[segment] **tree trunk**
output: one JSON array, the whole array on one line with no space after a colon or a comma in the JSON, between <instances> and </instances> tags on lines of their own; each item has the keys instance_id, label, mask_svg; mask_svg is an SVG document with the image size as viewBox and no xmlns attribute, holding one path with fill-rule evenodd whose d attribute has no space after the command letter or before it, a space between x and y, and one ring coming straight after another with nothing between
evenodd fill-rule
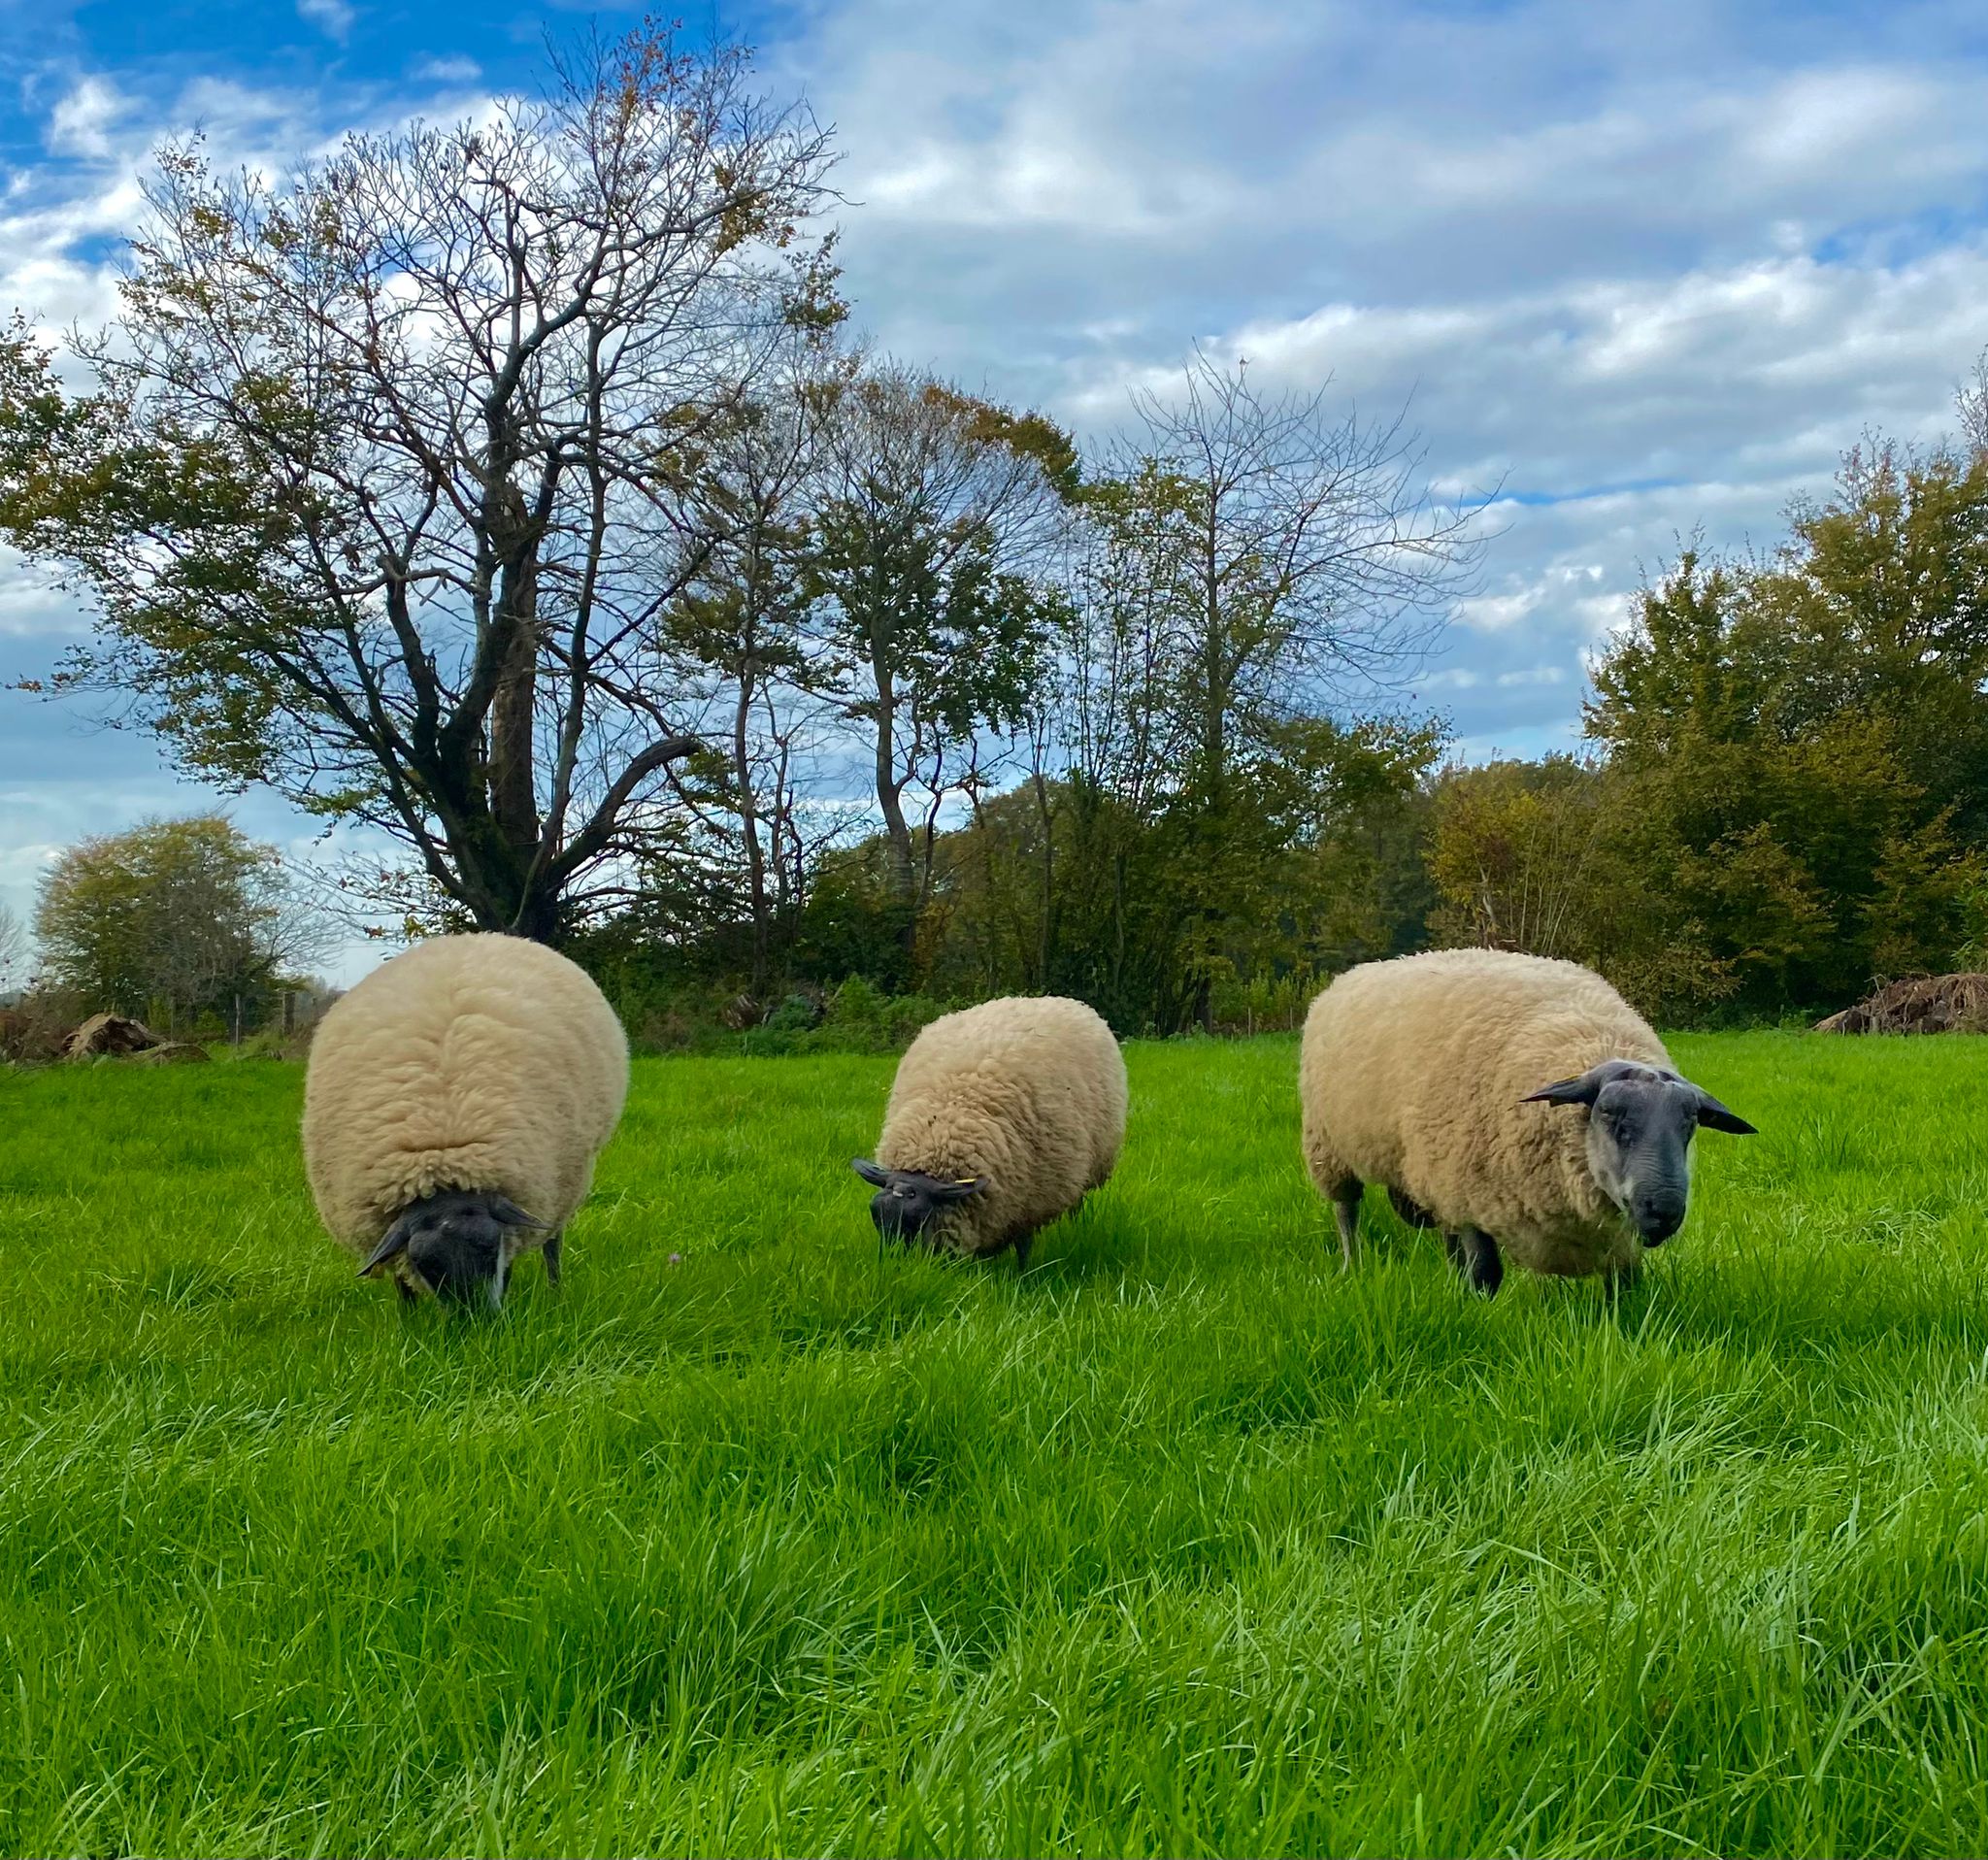
<instances>
[{"instance_id":1,"label":"tree trunk","mask_svg":"<svg viewBox=\"0 0 1988 1860\"><path fill-rule=\"evenodd\" d=\"M1224 638L1215 505L1210 492L1206 541L1204 670L1207 684L1204 734L1207 792L1202 822L1204 840L1220 835L1220 824L1226 813L1226 726L1230 687L1229 655ZM1195 985L1195 1017L1205 1035L1213 1034L1212 977L1204 975ZM1208 933L1202 942L1205 951L1211 941L1217 913L1204 906L1200 915ZM1203 878L1214 868L1210 858L1217 849L1205 845Z\"/></svg>"},{"instance_id":2,"label":"tree trunk","mask_svg":"<svg viewBox=\"0 0 1988 1860\"><path fill-rule=\"evenodd\" d=\"M734 778L737 785L741 830L746 855L749 902L751 913L750 990L756 999L763 996L769 977L770 931L765 854L760 836L757 799L753 779L747 725L755 688L748 669L741 678L733 730Z\"/></svg>"},{"instance_id":3,"label":"tree trunk","mask_svg":"<svg viewBox=\"0 0 1988 1860\"><path fill-rule=\"evenodd\" d=\"M879 655L872 657L878 699L875 769L877 795L890 848L891 888L898 902L906 908L908 920L905 934L908 946L911 933L910 921L915 891L912 835L902 806L903 783L896 774L894 748L894 683L888 668Z\"/></svg>"},{"instance_id":4,"label":"tree trunk","mask_svg":"<svg viewBox=\"0 0 1988 1860\"><path fill-rule=\"evenodd\" d=\"M537 806L534 728L538 648L536 547L503 572L496 624L511 631L489 716L489 789L491 813L502 838L518 861L520 882L538 851L541 828Z\"/></svg>"},{"instance_id":5,"label":"tree trunk","mask_svg":"<svg viewBox=\"0 0 1988 1860\"><path fill-rule=\"evenodd\" d=\"M1219 554L1216 515L1210 492L1203 569L1204 577L1203 652L1205 684L1204 749L1209 793L1219 799L1225 775L1227 708L1229 699L1228 655L1223 636Z\"/></svg>"},{"instance_id":6,"label":"tree trunk","mask_svg":"<svg viewBox=\"0 0 1988 1860\"><path fill-rule=\"evenodd\" d=\"M1056 941L1056 909L1054 887L1053 812L1049 802L1046 781L1039 764L1032 773L1042 840L1041 864L1041 913L1039 926L1038 987L1045 992L1050 987L1050 966Z\"/></svg>"}]
</instances>

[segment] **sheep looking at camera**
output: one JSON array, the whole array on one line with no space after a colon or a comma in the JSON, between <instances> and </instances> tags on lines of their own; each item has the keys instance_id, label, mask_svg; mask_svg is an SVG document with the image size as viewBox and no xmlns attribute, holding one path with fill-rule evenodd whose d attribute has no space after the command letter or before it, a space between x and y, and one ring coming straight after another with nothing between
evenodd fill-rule
<instances>
[{"instance_id":1,"label":"sheep looking at camera","mask_svg":"<svg viewBox=\"0 0 1988 1860\"><path fill-rule=\"evenodd\" d=\"M596 1157L619 1120L628 1081L628 1046L619 1019L583 970L545 946L504 935L475 934L424 941L376 970L333 1006L315 1034L307 1076L302 1134L307 1173L319 1212L333 1237L363 1257L362 1277L389 1270L405 1299L423 1289L499 1307L513 1259L531 1246L543 1246L548 1279L558 1280L562 1230L588 1191Z\"/></svg>"},{"instance_id":2,"label":"sheep looking at camera","mask_svg":"<svg viewBox=\"0 0 1988 1860\"><path fill-rule=\"evenodd\" d=\"M1313 1001L1303 1035L1300 1075L1305 1161L1319 1190L1334 1202L1345 1264L1357 1256L1356 1223L1364 1183L1383 1182L1406 1219L1441 1228L1460 1272L1488 1296L1503 1279L1501 1247L1531 1272L1633 1278L1643 1246L1659 1246L1681 1226L1688 1199L1690 1140L1699 1126L1750 1135L1754 1129L1677 1073L1657 1035L1603 978L1574 963L1487 949L1440 951L1359 966L1340 977Z\"/></svg>"},{"instance_id":3,"label":"sheep looking at camera","mask_svg":"<svg viewBox=\"0 0 1988 1860\"><path fill-rule=\"evenodd\" d=\"M1023 1268L1036 1231L1071 1210L1110 1176L1122 1145L1128 1109L1124 1061L1110 1029L1091 1008L1072 999L1010 997L945 1015L927 1026L910 1046L897 1071L874 1162L857 1160L854 1169L878 1190L870 1207L880 1235L970 1257L994 1254L1012 1245Z\"/></svg>"}]
</instances>

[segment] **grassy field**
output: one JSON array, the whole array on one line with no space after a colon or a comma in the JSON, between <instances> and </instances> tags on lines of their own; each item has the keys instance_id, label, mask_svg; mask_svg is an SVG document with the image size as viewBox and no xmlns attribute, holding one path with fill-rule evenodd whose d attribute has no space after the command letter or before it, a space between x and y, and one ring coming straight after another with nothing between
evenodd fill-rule
<instances>
[{"instance_id":1,"label":"grassy field","mask_svg":"<svg viewBox=\"0 0 1988 1860\"><path fill-rule=\"evenodd\" d=\"M293 1142L302 1074L279 1063L1 1076L0 1845L10 1852L1125 1852L1982 1853L1988 1834L1988 1043L1826 1042L1765 1034L1678 1040L1680 1062L1764 1133L1702 1143L1691 1222L1616 1310L1593 1288L1512 1278L1489 1306L1461 1295L1433 1237L1412 1235L1369 1198L1367 1261L1346 1279L1297 1157L1292 1042L1133 1047L1134 1127L1118 1178L1043 1242L1030 1274L878 1254L848 1159L874 1138L891 1066L866 1059L645 1061L593 1201L572 1228L563 1299L527 1263L501 1323L464 1321L360 1283L314 1223Z\"/></svg>"}]
</instances>

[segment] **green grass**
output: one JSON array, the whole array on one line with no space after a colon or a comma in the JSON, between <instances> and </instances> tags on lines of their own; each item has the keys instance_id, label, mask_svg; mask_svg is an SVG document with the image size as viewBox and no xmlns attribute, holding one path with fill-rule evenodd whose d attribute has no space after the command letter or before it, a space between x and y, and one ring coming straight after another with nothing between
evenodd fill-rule
<instances>
[{"instance_id":1,"label":"green grass","mask_svg":"<svg viewBox=\"0 0 1988 1860\"><path fill-rule=\"evenodd\" d=\"M1369 1203L1367 1260L1348 1279L1297 1157L1291 1042L1133 1047L1133 1130L1117 1179L1040 1245L1032 1273L878 1254L846 1159L874 1138L891 1067L879 1059L648 1061L571 1242L563 1299L527 1263L499 1324L401 1312L316 1230L294 1147L301 1073L274 1063L0 1076L0 1845L13 1852L1074 1852L1981 1853L1988 1822L1988 1042L1845 1042L1753 1034L1678 1040L1678 1059L1764 1135L1703 1141L1691 1222L1624 1301L1514 1274L1491 1305L1461 1295L1436 1243Z\"/></svg>"}]
</instances>

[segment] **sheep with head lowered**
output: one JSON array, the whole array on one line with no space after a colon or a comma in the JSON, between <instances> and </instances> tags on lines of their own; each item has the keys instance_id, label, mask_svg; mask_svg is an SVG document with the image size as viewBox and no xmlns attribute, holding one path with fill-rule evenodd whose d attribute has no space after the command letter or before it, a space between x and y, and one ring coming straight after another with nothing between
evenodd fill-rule
<instances>
[{"instance_id":1,"label":"sheep with head lowered","mask_svg":"<svg viewBox=\"0 0 1988 1860\"><path fill-rule=\"evenodd\" d=\"M1754 1128L1678 1074L1657 1035L1601 976L1571 962L1485 949L1456 949L1361 965L1337 978L1311 1004L1302 1041L1300 1074L1304 1157L1315 1184L1334 1204L1345 1265L1355 1261L1357 1215L1365 1183L1382 1182L1405 1219L1442 1230L1453 1261L1472 1286L1490 1296L1503 1279L1502 1251L1537 1274L1634 1279L1643 1247L1659 1246L1682 1225L1688 1200L1690 1141L1700 1126L1746 1136Z\"/></svg>"},{"instance_id":2,"label":"sheep with head lowered","mask_svg":"<svg viewBox=\"0 0 1988 1860\"><path fill-rule=\"evenodd\" d=\"M513 1260L531 1246L542 1246L548 1279L558 1282L562 1230L588 1191L595 1160L619 1119L628 1083L628 1047L618 1017L582 969L545 946L502 934L474 934L424 941L385 963L340 999L317 1024L308 1064L302 1135L307 1174L319 1213L333 1236L363 1258L361 1277L388 1271L405 1300L429 1290L451 1300L500 1306Z\"/></svg>"},{"instance_id":3,"label":"sheep with head lowered","mask_svg":"<svg viewBox=\"0 0 1988 1860\"><path fill-rule=\"evenodd\" d=\"M1072 999L1009 997L943 1016L922 1030L906 1053L896 1074L874 1161L857 1160L852 1167L878 1190L870 1206L879 1236L965 1256L992 1255L1011 1246L1023 1270L1035 1234L1109 1179L1123 1144L1128 1086L1122 1055L1110 1029L1090 1007Z\"/></svg>"}]
</instances>

